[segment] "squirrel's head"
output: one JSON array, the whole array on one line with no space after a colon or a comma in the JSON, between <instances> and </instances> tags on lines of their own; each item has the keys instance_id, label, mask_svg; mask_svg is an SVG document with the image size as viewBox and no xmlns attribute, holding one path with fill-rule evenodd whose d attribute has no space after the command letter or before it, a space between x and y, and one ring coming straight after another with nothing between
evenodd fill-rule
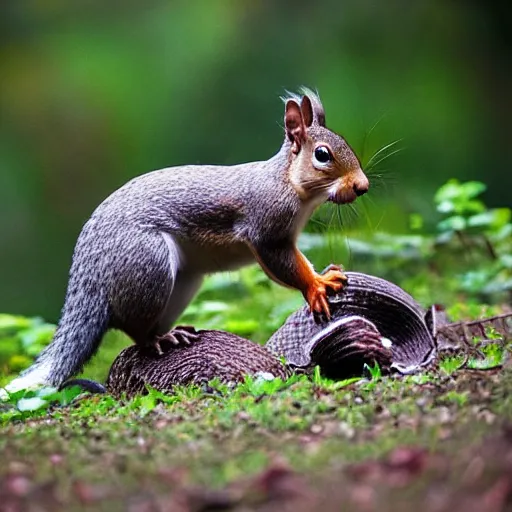
<instances>
[{"instance_id":1,"label":"squirrel's head","mask_svg":"<svg viewBox=\"0 0 512 512\"><path fill-rule=\"evenodd\" d=\"M368 191L369 185L368 179L362 170L359 160L345 140L340 136L325 127L325 113L321 102L318 96L308 89L302 88L303 96L291 95L285 99L285 126L287 138L291 144L290 155L290 178L301 199L318 201L327 200L340 204L349 203Z\"/></svg>"}]
</instances>

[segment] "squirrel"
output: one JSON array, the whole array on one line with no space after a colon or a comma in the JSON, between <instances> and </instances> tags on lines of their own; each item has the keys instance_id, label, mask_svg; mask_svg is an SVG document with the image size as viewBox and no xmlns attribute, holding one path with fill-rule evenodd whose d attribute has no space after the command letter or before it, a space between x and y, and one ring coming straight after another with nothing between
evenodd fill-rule
<instances>
[{"instance_id":1,"label":"squirrel","mask_svg":"<svg viewBox=\"0 0 512 512\"><path fill-rule=\"evenodd\" d=\"M198 291L205 275L215 272L233 270L256 261L273 281L301 291L312 311L330 316L326 290L339 291L346 280L341 268L333 265L323 274L316 273L312 265L296 246L297 237L316 207L327 201L339 204L349 203L368 191L369 183L354 152L343 138L326 128L324 108L317 94L303 87L300 95L292 94L283 98L285 139L279 151L268 160L228 166L188 165L166 168L138 176L115 191L100 204L83 227L74 250L65 301L53 340L40 354L32 365L6 386L7 393L48 384L57 387L81 370L96 352L106 331L112 328L122 330L136 343L160 350L160 342L187 343L193 340L192 330L177 326L168 331Z\"/></svg>"}]
</instances>

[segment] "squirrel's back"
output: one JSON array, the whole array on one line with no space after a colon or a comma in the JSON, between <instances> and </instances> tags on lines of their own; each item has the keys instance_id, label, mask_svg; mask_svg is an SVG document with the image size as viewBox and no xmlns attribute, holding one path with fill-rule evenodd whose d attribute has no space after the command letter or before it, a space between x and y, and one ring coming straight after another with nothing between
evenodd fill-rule
<instances>
[{"instance_id":1,"label":"squirrel's back","mask_svg":"<svg viewBox=\"0 0 512 512\"><path fill-rule=\"evenodd\" d=\"M277 222L269 217L280 219L289 217L284 210L301 208L299 198L289 187L283 168L286 164L286 152L281 151L269 160L229 166L199 165L187 165L160 169L136 177L115 191L97 207L84 229L88 233L87 225L101 225L103 229L114 234L121 225L123 230L130 226L161 231L186 239L221 244L227 236L230 243L234 239L244 240L248 226L244 220L249 216L263 215L268 217L268 221ZM282 200L277 206L275 200L277 193Z\"/></svg>"}]
</instances>

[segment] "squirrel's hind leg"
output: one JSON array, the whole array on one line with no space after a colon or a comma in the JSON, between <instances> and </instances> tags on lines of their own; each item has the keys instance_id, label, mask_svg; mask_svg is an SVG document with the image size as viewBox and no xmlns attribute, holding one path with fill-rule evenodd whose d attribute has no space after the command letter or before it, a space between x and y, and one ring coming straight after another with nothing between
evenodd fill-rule
<instances>
[{"instance_id":1,"label":"squirrel's hind leg","mask_svg":"<svg viewBox=\"0 0 512 512\"><path fill-rule=\"evenodd\" d=\"M170 326L175 322L193 298L201 286L203 279L202 275L188 273L179 271L176 277L173 289L168 299L168 302L156 327L156 334L150 342L157 354L161 355L170 348L183 345L188 345L199 337L194 327L186 325L176 326L169 331Z\"/></svg>"},{"instance_id":2,"label":"squirrel's hind leg","mask_svg":"<svg viewBox=\"0 0 512 512\"><path fill-rule=\"evenodd\" d=\"M130 254L130 267L124 269L123 275L114 280L116 286L110 293L115 299L111 305L112 315L112 327L118 328L124 331L139 345L152 347L159 351L158 337L165 335L173 323L186 307L201 285L202 275L192 274L182 270L185 265L179 245L171 234L145 231L136 237L136 241L132 246L128 240L125 249L136 254Z\"/></svg>"}]
</instances>

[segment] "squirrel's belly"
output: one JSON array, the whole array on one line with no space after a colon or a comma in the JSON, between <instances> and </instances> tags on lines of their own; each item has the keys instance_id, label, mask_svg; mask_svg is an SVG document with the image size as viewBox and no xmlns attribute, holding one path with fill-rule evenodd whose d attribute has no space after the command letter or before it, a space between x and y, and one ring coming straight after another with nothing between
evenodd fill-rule
<instances>
[{"instance_id":1,"label":"squirrel's belly","mask_svg":"<svg viewBox=\"0 0 512 512\"><path fill-rule=\"evenodd\" d=\"M237 269L241 267L255 262L254 257L247 245L240 242L223 245L211 244L179 243L182 251L182 258L185 268L189 267L204 274Z\"/></svg>"}]
</instances>

